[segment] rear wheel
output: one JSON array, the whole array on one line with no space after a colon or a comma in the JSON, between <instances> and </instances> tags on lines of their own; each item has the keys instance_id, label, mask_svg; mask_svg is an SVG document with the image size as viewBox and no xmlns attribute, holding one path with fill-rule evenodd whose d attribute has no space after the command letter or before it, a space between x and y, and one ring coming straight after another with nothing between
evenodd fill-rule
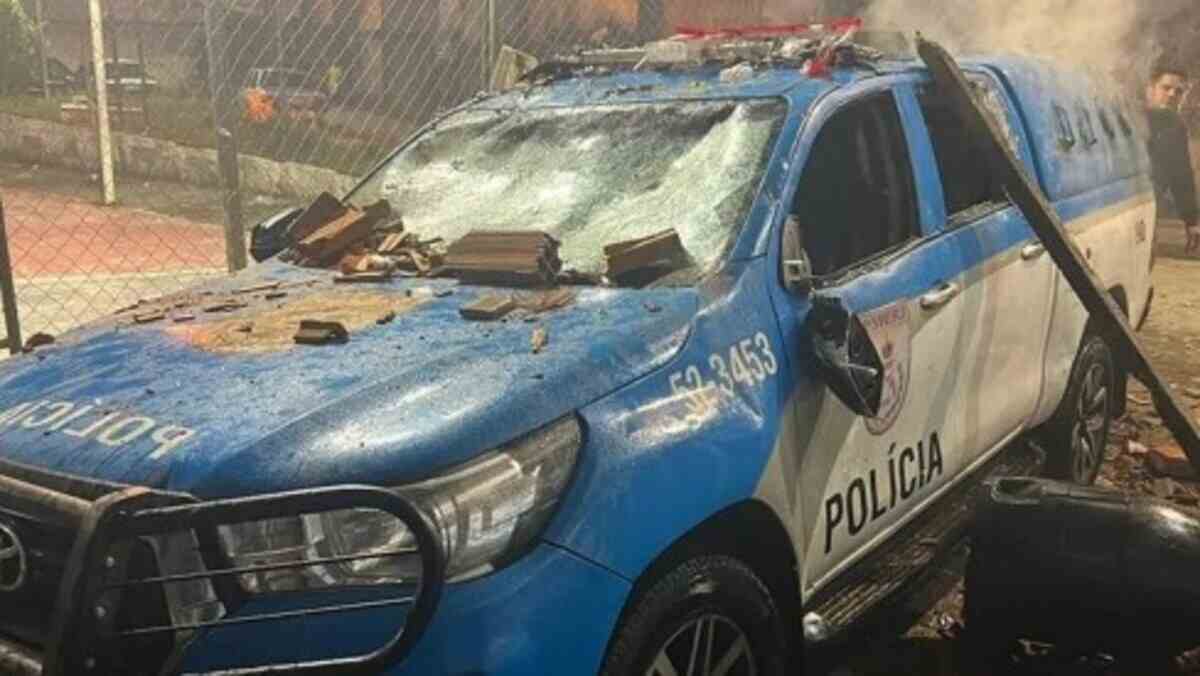
<instances>
[{"instance_id":1,"label":"rear wheel","mask_svg":"<svg viewBox=\"0 0 1200 676\"><path fill-rule=\"evenodd\" d=\"M605 676L782 676L785 672L785 644L781 621L768 588L747 566L735 559L723 556L695 558L679 565L648 585L633 601L617 630L601 673Z\"/></svg>"},{"instance_id":2,"label":"rear wheel","mask_svg":"<svg viewBox=\"0 0 1200 676\"><path fill-rule=\"evenodd\" d=\"M1041 438L1047 449L1047 472L1050 477L1085 485L1094 484L1103 463L1114 409L1113 398L1117 390L1116 374L1113 357L1106 343L1098 335L1088 335L1085 339L1073 368L1065 397L1058 410L1042 431Z\"/></svg>"}]
</instances>

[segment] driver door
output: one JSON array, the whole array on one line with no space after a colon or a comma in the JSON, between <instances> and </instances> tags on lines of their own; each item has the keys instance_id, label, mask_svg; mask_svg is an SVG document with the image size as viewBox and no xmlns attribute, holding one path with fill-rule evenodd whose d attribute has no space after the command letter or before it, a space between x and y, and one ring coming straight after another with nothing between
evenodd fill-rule
<instances>
[{"instance_id":1,"label":"driver door","mask_svg":"<svg viewBox=\"0 0 1200 676\"><path fill-rule=\"evenodd\" d=\"M791 365L797 383L812 383L793 402L797 475L804 593L811 593L854 563L931 501L964 466L960 407L965 393L957 370L973 359L960 296L964 282L958 256L945 238L937 238L936 214L923 207L911 146L923 153L931 152L918 134L905 133L916 103L903 112L891 90L849 99L817 126L793 201L794 237L785 237L783 259L802 248L816 277L814 288L806 293L786 293L780 315L785 326L798 326ZM816 315L840 304L859 328L851 334L849 352L853 360L872 353L877 374L874 417L857 414L830 385L830 376L819 368L810 330Z\"/></svg>"}]
</instances>

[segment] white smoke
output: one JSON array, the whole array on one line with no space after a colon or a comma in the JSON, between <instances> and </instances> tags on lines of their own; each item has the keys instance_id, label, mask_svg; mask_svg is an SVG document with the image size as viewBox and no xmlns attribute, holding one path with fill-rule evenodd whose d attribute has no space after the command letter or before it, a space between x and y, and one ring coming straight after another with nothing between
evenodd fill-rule
<instances>
[{"instance_id":1,"label":"white smoke","mask_svg":"<svg viewBox=\"0 0 1200 676\"><path fill-rule=\"evenodd\" d=\"M1154 62L1164 53L1191 47L1195 35L1180 35L1175 44L1163 35L1188 22L1199 10L1197 0L765 0L765 16L772 21L799 21L823 15L857 14L864 17L868 28L903 30L911 35L918 31L926 37L939 42L958 55L1005 52L1042 57L1082 69L1116 83L1131 92L1140 87Z\"/></svg>"}]
</instances>

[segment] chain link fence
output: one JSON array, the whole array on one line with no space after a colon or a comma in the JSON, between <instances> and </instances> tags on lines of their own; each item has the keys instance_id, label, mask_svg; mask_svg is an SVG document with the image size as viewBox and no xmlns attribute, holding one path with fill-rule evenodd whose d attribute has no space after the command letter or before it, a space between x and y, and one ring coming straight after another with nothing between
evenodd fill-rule
<instances>
[{"instance_id":1,"label":"chain link fence","mask_svg":"<svg viewBox=\"0 0 1200 676\"><path fill-rule=\"evenodd\" d=\"M631 45L667 35L678 25L752 24L763 20L763 0L0 0L12 10L4 20L26 32L33 47L24 79L0 86L0 188L22 335L57 334L150 297L175 291L246 265L247 232L254 223L285 208L307 203L324 190L339 196L376 163L438 113L504 81L534 61L583 44ZM105 87L98 87L96 61L103 63Z\"/></svg>"}]
</instances>

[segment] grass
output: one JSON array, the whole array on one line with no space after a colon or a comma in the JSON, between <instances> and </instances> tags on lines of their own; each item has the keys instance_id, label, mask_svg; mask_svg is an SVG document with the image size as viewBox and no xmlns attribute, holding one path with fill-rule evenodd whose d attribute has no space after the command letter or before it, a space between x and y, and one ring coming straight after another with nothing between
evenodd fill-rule
<instances>
[{"instance_id":1,"label":"grass","mask_svg":"<svg viewBox=\"0 0 1200 676\"><path fill-rule=\"evenodd\" d=\"M242 153L280 161L296 162L322 167L353 176L361 176L403 139L415 125L402 119L390 118L363 123L349 115L335 110L316 120L293 119L280 115L265 123L251 123L242 118L239 125L239 149ZM112 111L111 119L114 130L166 140L193 147L215 148L215 135L211 105L208 97L191 97L158 92L145 101L148 114ZM58 97L47 100L39 96L0 97L0 112L37 119L63 122L59 104L70 101L72 97ZM141 108L143 102L141 95L124 97L124 106ZM117 105L114 98L109 105Z\"/></svg>"}]
</instances>

